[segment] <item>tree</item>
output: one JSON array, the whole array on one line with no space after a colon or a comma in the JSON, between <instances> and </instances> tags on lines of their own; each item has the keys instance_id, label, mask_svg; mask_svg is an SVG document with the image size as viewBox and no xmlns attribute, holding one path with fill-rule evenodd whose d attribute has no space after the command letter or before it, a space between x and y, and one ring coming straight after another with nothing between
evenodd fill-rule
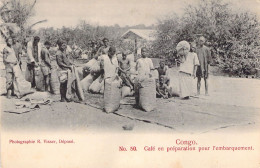
<instances>
[{"instance_id":1,"label":"tree","mask_svg":"<svg viewBox=\"0 0 260 168\"><path fill-rule=\"evenodd\" d=\"M167 57L176 57L175 52L176 54L175 48L177 43L182 40L186 40L190 42L196 40L196 35L201 34L207 38L209 47L211 47L214 56L214 60L223 71L236 75L245 74L250 74L253 70L251 69L260 65L253 64L259 55L260 51L260 26L255 13L247 11L232 11L232 5L221 0L201 0L197 5L188 5L185 9L184 13L181 17L174 15L159 21L157 29L157 39L153 45L154 50L157 55L163 55Z\"/></svg>"},{"instance_id":2,"label":"tree","mask_svg":"<svg viewBox=\"0 0 260 168\"><path fill-rule=\"evenodd\" d=\"M28 4L26 0L5 0L2 2L1 13L1 17L4 22L5 23L12 24L18 26L19 30L19 31L14 33L16 37L17 35L22 41L28 34L32 33L32 27L40 23L46 22L48 20L45 20L39 21L30 25L27 25L27 22L30 17L33 16L34 12L34 10L33 9L37 1L35 0L34 1L31 5L29 2ZM11 33L12 35L12 30Z\"/></svg>"}]
</instances>

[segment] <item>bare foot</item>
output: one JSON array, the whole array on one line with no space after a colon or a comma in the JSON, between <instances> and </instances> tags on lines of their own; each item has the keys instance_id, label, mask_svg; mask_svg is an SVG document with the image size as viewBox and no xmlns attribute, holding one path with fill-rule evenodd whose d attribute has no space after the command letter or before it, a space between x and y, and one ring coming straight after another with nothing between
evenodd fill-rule
<instances>
[{"instance_id":1,"label":"bare foot","mask_svg":"<svg viewBox=\"0 0 260 168\"><path fill-rule=\"evenodd\" d=\"M207 93L205 93L205 96L209 96L209 94Z\"/></svg>"}]
</instances>

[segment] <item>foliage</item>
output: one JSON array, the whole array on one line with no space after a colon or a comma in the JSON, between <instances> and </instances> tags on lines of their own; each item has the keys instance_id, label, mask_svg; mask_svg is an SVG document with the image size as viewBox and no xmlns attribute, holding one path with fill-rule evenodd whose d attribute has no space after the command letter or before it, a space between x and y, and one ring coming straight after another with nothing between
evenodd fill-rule
<instances>
[{"instance_id":1,"label":"foliage","mask_svg":"<svg viewBox=\"0 0 260 168\"><path fill-rule=\"evenodd\" d=\"M46 20L39 21L31 25L28 25L28 19L34 15L34 11L33 9L37 1L35 0L32 2L34 3L30 3L26 0L3 0L1 10L1 19L2 19L4 23L8 23L8 25L12 24L16 24L14 25L18 26L19 29L20 30L15 32L10 29L10 35L13 36L14 36L21 41L23 41L27 38L25 37L32 35L33 31L32 32L32 27L40 23L48 21Z\"/></svg>"},{"instance_id":2,"label":"foliage","mask_svg":"<svg viewBox=\"0 0 260 168\"><path fill-rule=\"evenodd\" d=\"M226 72L236 75L241 74L246 74L254 71L251 69L260 65L251 63L256 61L258 56L259 60L260 50L260 25L257 17L253 12L239 10L237 11L232 10L232 4L219 0L201 0L197 5L188 5L185 9L184 14L180 17L176 15L169 16L169 17L159 21L157 29L158 33L157 38L153 44L153 52L158 56L162 55L166 57L176 57L176 53L175 48L178 42L182 40L186 40L190 42L196 41L198 35L203 35L208 39L207 44L211 49L215 63Z\"/></svg>"},{"instance_id":3,"label":"foliage","mask_svg":"<svg viewBox=\"0 0 260 168\"><path fill-rule=\"evenodd\" d=\"M120 27L119 25L107 26L91 25L89 24L85 21L80 21L78 25L74 28L63 27L59 29L49 28L43 28L38 31L36 35L39 35L42 40L43 41L47 40L49 41L54 45L56 45L57 40L60 39L66 40L69 45L73 45L75 42L75 44L83 49L88 49L90 46L91 42L95 43L96 45L100 44L103 38L108 38L110 41L110 45L111 45L115 46L118 50L119 52L125 50L123 51L128 50L132 51L134 50L134 46L135 45L130 42L125 42L122 38L121 40L121 35L129 29L134 28L143 28L148 29L152 27L147 27L144 25L138 25L130 27L131 26Z\"/></svg>"}]
</instances>

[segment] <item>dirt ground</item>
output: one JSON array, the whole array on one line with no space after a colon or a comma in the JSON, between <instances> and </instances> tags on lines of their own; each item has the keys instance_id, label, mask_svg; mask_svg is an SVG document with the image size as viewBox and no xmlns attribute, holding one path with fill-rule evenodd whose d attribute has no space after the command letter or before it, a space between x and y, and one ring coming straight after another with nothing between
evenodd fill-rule
<instances>
[{"instance_id":1,"label":"dirt ground","mask_svg":"<svg viewBox=\"0 0 260 168\"><path fill-rule=\"evenodd\" d=\"M134 101L134 97L127 97L121 101L120 109L114 113L108 114L102 111L103 95L98 95L86 94L86 101L81 103L72 102L68 103L59 102L59 96L48 95L55 101L50 105L40 105L39 109L20 114L7 112L15 108L15 104L21 100L14 98L10 100L5 98L5 96L0 96L1 108L1 120L2 128L6 130L30 130L34 131L45 130L51 130L55 131L64 130L77 130L84 131L93 130L109 132L127 131L138 132L168 132L189 133L196 134L212 132L219 132L246 131L244 132L256 131L260 125L260 93L260 79L252 79L232 78L216 76L211 75L209 79L210 96L204 96L204 89L202 89L200 97L193 97L188 100L182 100L177 97L166 99L157 99L157 109L151 112L145 112L139 109L133 107ZM3 68L1 71L1 93L5 91L4 83ZM194 81L194 93L196 90L196 78ZM132 130L124 130L123 127L127 127Z\"/></svg>"}]
</instances>

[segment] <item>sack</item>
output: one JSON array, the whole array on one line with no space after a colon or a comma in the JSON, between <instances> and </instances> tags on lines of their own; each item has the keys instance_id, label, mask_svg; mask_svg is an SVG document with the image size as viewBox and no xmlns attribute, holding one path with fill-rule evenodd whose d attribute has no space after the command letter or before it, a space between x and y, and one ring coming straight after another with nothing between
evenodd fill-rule
<instances>
[{"instance_id":1,"label":"sack","mask_svg":"<svg viewBox=\"0 0 260 168\"><path fill-rule=\"evenodd\" d=\"M87 92L89 88L93 81L93 77L90 73L89 75L84 78L84 79L80 81L80 83L84 92Z\"/></svg>"},{"instance_id":2,"label":"sack","mask_svg":"<svg viewBox=\"0 0 260 168\"><path fill-rule=\"evenodd\" d=\"M102 81L102 85L99 93L103 94L104 92L104 81Z\"/></svg>"},{"instance_id":3,"label":"sack","mask_svg":"<svg viewBox=\"0 0 260 168\"><path fill-rule=\"evenodd\" d=\"M35 78L36 90L41 91L45 91L44 81L44 77L42 72L40 66L34 68L35 74Z\"/></svg>"},{"instance_id":4,"label":"sack","mask_svg":"<svg viewBox=\"0 0 260 168\"><path fill-rule=\"evenodd\" d=\"M132 96L133 94L133 92L132 92L130 87L126 86L123 86L122 89L122 98L126 97L127 96Z\"/></svg>"},{"instance_id":5,"label":"sack","mask_svg":"<svg viewBox=\"0 0 260 168\"><path fill-rule=\"evenodd\" d=\"M60 83L58 77L57 69L51 69L50 84L50 92L54 94L59 94L60 92Z\"/></svg>"},{"instance_id":6,"label":"sack","mask_svg":"<svg viewBox=\"0 0 260 168\"><path fill-rule=\"evenodd\" d=\"M77 67L75 68L77 73L78 73L79 78L81 81L84 77L83 76L83 67Z\"/></svg>"},{"instance_id":7,"label":"sack","mask_svg":"<svg viewBox=\"0 0 260 168\"><path fill-rule=\"evenodd\" d=\"M89 89L90 92L95 93L99 93L103 84L104 84L103 80L104 81L103 79L102 82L99 82L101 77L100 75L90 86Z\"/></svg>"},{"instance_id":8,"label":"sack","mask_svg":"<svg viewBox=\"0 0 260 168\"><path fill-rule=\"evenodd\" d=\"M104 100L104 108L107 113L115 112L120 107L121 93L121 86L122 82L118 76L115 78L109 78L105 80Z\"/></svg>"},{"instance_id":9,"label":"sack","mask_svg":"<svg viewBox=\"0 0 260 168\"><path fill-rule=\"evenodd\" d=\"M85 99L83 90L80 83L80 80L78 72L74 66L73 67L73 73L75 74L75 78L76 84L75 82L76 86L76 92L78 96L79 100L83 101Z\"/></svg>"},{"instance_id":10,"label":"sack","mask_svg":"<svg viewBox=\"0 0 260 168\"><path fill-rule=\"evenodd\" d=\"M59 82L61 83L65 83L68 79L68 72L66 71L59 71Z\"/></svg>"},{"instance_id":11,"label":"sack","mask_svg":"<svg viewBox=\"0 0 260 168\"><path fill-rule=\"evenodd\" d=\"M32 82L33 80L33 75L29 69L30 69L30 65L27 64L25 72L25 80L29 82Z\"/></svg>"},{"instance_id":12,"label":"sack","mask_svg":"<svg viewBox=\"0 0 260 168\"><path fill-rule=\"evenodd\" d=\"M100 71L101 70L100 66L100 62L98 61L96 61L90 68L90 72L95 73Z\"/></svg>"},{"instance_id":13,"label":"sack","mask_svg":"<svg viewBox=\"0 0 260 168\"><path fill-rule=\"evenodd\" d=\"M89 70L89 71L93 72L97 72L100 71L100 66L99 61L98 61L94 58L92 59L87 63L83 66L83 69L87 70L88 68Z\"/></svg>"},{"instance_id":14,"label":"sack","mask_svg":"<svg viewBox=\"0 0 260 168\"><path fill-rule=\"evenodd\" d=\"M155 79L153 78L145 78L138 84L140 84L139 91L139 104L142 109L148 112L149 112L155 109L156 105L156 86Z\"/></svg>"},{"instance_id":15,"label":"sack","mask_svg":"<svg viewBox=\"0 0 260 168\"><path fill-rule=\"evenodd\" d=\"M31 83L25 80L21 71L19 65L17 65L13 67L14 77L15 75L14 84L14 94L19 98L20 98L27 94L32 93L34 92L31 89Z\"/></svg>"}]
</instances>

